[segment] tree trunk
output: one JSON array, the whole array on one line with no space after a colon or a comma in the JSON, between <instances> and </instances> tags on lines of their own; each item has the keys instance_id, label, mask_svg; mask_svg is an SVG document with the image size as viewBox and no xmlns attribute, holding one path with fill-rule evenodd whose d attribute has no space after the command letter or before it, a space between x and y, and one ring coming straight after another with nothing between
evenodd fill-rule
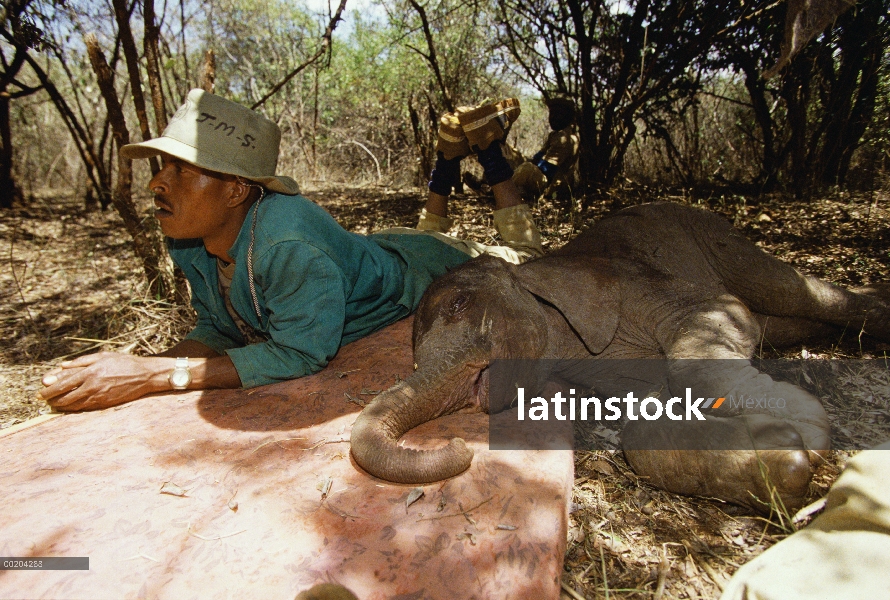
<instances>
[{"instance_id":1,"label":"tree trunk","mask_svg":"<svg viewBox=\"0 0 890 600\"><path fill-rule=\"evenodd\" d=\"M13 150L11 140L10 113L10 93L0 91L0 208L7 209L11 208L17 196L17 187L12 176L12 166Z\"/></svg>"},{"instance_id":2,"label":"tree trunk","mask_svg":"<svg viewBox=\"0 0 890 600\"><path fill-rule=\"evenodd\" d=\"M798 58L789 67L784 77L781 92L786 104L788 125L790 130L789 144L791 159L791 184L796 198L808 198L812 191L808 158L807 129L807 112L810 96L810 89L812 74L810 65Z\"/></svg>"},{"instance_id":3,"label":"tree trunk","mask_svg":"<svg viewBox=\"0 0 890 600\"><path fill-rule=\"evenodd\" d=\"M130 13L128 9L126 0L112 0L128 72L132 96L143 141L150 140L152 136L149 125L138 62L138 55L130 24ZM159 164L156 157L151 157L149 162L152 175L156 175L159 171Z\"/></svg>"},{"instance_id":4,"label":"tree trunk","mask_svg":"<svg viewBox=\"0 0 890 600\"><path fill-rule=\"evenodd\" d=\"M430 144L425 141L421 127L419 114L413 104L413 100L409 99L408 108L416 150L420 159L419 166L419 171L417 174L417 181L419 186L423 187L428 183L432 170L432 160Z\"/></svg>"},{"instance_id":5,"label":"tree trunk","mask_svg":"<svg viewBox=\"0 0 890 600\"><path fill-rule=\"evenodd\" d=\"M167 118L163 91L161 85L159 62L159 52L158 48L160 33L160 29L155 23L154 0L144 0L143 14L144 18L144 37L143 41L146 60L146 68L150 86L157 130L160 134L167 127Z\"/></svg>"},{"instance_id":6,"label":"tree trunk","mask_svg":"<svg viewBox=\"0 0 890 600\"><path fill-rule=\"evenodd\" d=\"M85 37L90 62L97 76L99 85L113 129L113 135L118 154L118 179L115 192L112 197L113 203L132 239L135 253L142 263L151 294L154 298L164 298L172 301L177 298L176 287L172 275L165 267L164 251L159 239L144 230L132 198L132 176L131 161L120 155L119 151L121 147L129 143L129 135L126 125L124 115L113 85L113 75L94 35L90 34Z\"/></svg>"},{"instance_id":7,"label":"tree trunk","mask_svg":"<svg viewBox=\"0 0 890 600\"><path fill-rule=\"evenodd\" d=\"M214 93L215 86L216 68L215 54L213 49L208 49L205 54L201 77L200 86L206 93Z\"/></svg>"},{"instance_id":8,"label":"tree trunk","mask_svg":"<svg viewBox=\"0 0 890 600\"><path fill-rule=\"evenodd\" d=\"M442 95L443 102L447 111L452 112L456 109L450 92L443 78L439 64L432 34L429 24L425 9L415 0L408 1L418 14L421 20L422 28L427 43L428 55L418 51L424 58L427 62L436 80L438 86Z\"/></svg>"},{"instance_id":9,"label":"tree trunk","mask_svg":"<svg viewBox=\"0 0 890 600\"><path fill-rule=\"evenodd\" d=\"M641 87L635 92L631 92L630 87L634 72L640 63L648 30L644 25L649 7L649 0L640 0L636 5L627 27L627 32L622 44L622 58L618 74L611 95L603 110L603 117L596 145L595 167L591 175L591 184L600 187L610 186L623 167L624 154L635 132L634 119L637 111L643 102L643 95L651 92L653 88L644 93ZM634 95L639 96L629 103L625 103L625 98Z\"/></svg>"},{"instance_id":10,"label":"tree trunk","mask_svg":"<svg viewBox=\"0 0 890 600\"><path fill-rule=\"evenodd\" d=\"M849 18L841 29L839 36L841 55L836 76L832 83L828 102L824 109L825 133L817 168L825 185L843 185L850 159L873 115L878 87L880 65L883 52L882 36L879 30L879 22L886 9L881 0L871 0L861 3L856 11L844 18ZM863 44L862 32L871 32Z\"/></svg>"},{"instance_id":11,"label":"tree trunk","mask_svg":"<svg viewBox=\"0 0 890 600\"><path fill-rule=\"evenodd\" d=\"M87 174L103 209L110 203L111 195L111 175L105 169L93 143L92 137L88 135L71 108L46 73L34 59L28 55L26 60L38 79L41 85L47 92L69 131L79 154L86 168Z\"/></svg>"},{"instance_id":12,"label":"tree trunk","mask_svg":"<svg viewBox=\"0 0 890 600\"><path fill-rule=\"evenodd\" d=\"M762 78L758 66L750 56L740 53L740 66L745 76L745 85L751 101L755 118L761 133L763 146L761 159L760 172L756 182L763 192L771 192L775 188L777 181L778 164L775 144L774 125L766 95L766 81Z\"/></svg>"},{"instance_id":13,"label":"tree trunk","mask_svg":"<svg viewBox=\"0 0 890 600\"><path fill-rule=\"evenodd\" d=\"M4 55L3 60L4 69L0 74L0 208L10 209L15 201L20 199L21 193L12 175L13 159L12 133L10 119L11 101L15 98L25 97L38 91L42 87L27 87L15 79L28 58L28 47L16 46L14 55L11 61L7 62ZM11 84L19 89L12 93L8 90Z\"/></svg>"},{"instance_id":14,"label":"tree trunk","mask_svg":"<svg viewBox=\"0 0 890 600\"><path fill-rule=\"evenodd\" d=\"M593 8L590 27L585 22L583 5L577 0L571 0L567 3L578 46L581 82L580 97L580 119L578 123L579 139L579 167L581 181L595 185L602 179L598 175L602 170L598 161L599 155L596 112L594 107L592 55L593 45L589 33L594 31L598 7ZM582 195L582 203L587 204L587 193Z\"/></svg>"}]
</instances>

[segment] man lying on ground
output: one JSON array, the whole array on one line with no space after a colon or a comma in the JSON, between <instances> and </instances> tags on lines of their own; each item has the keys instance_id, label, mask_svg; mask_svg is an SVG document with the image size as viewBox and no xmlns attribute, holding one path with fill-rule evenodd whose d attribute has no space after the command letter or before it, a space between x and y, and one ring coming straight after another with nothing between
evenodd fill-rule
<instances>
[{"instance_id":1,"label":"man lying on ground","mask_svg":"<svg viewBox=\"0 0 890 600\"><path fill-rule=\"evenodd\" d=\"M197 324L184 340L162 353L147 358L105 351L64 362L44 376L41 394L55 409L66 411L100 409L168 390L253 387L308 375L324 368L340 347L380 329L412 313L430 282L448 269L486 252L517 263L541 254L540 236L510 177L512 173L499 148L519 110L518 102L510 100L443 118L439 146L439 161L431 179L428 203L417 229L396 228L365 236L344 231L327 212L300 195L295 180L276 174L281 131L274 123L247 108L201 90L192 90L160 138L122 147L121 152L128 158L162 157L163 168L149 183L157 207L156 214L173 258L190 283ZM450 237L441 233L454 180L453 163L475 151L495 192L494 220L506 247L491 247ZM443 149L448 149L451 161L444 160Z\"/></svg>"}]
</instances>

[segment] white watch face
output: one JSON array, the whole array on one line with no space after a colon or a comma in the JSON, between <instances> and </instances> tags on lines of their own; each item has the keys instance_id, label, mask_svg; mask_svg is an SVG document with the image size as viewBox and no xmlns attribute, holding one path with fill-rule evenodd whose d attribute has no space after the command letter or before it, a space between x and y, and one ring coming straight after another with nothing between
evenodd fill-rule
<instances>
[{"instance_id":1,"label":"white watch face","mask_svg":"<svg viewBox=\"0 0 890 600\"><path fill-rule=\"evenodd\" d=\"M170 383L176 388L185 388L190 383L191 379L190 373L187 369L177 368L170 374Z\"/></svg>"}]
</instances>

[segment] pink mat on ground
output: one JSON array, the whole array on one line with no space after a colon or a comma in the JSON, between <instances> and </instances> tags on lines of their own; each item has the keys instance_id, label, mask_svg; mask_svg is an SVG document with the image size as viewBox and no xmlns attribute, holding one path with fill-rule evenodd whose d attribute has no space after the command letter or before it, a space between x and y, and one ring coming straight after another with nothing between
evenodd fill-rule
<instances>
[{"instance_id":1,"label":"pink mat on ground","mask_svg":"<svg viewBox=\"0 0 890 600\"><path fill-rule=\"evenodd\" d=\"M545 599L559 596L573 468L571 451L488 451L487 415L455 415L423 425L407 437L408 445L432 448L459 434L477 452L471 469L457 478L423 487L425 495L406 508L411 486L391 484L366 475L350 458L348 438L359 408L344 395L366 401L411 371L410 319L344 348L326 370L314 376L252 390L192 392L152 397L109 410L63 416L0 438L0 477L3 483L3 504L0 513L0 556L89 556L90 571L0 571L0 598L288 598L318 582L336 581L350 588L362 599ZM185 492L179 496L160 492L165 483L168 490ZM326 498L320 490L331 481Z\"/></svg>"}]
</instances>

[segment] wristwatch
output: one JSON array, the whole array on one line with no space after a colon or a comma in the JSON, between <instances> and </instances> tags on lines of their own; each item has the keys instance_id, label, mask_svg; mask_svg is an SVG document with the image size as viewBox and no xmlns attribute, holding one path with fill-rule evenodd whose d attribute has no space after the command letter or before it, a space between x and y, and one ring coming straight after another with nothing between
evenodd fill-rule
<instances>
[{"instance_id":1,"label":"wristwatch","mask_svg":"<svg viewBox=\"0 0 890 600\"><path fill-rule=\"evenodd\" d=\"M176 358L173 369L168 376L168 379L171 385L174 390L182 390L186 389L192 380L191 372L189 367L188 358L180 357L181 358Z\"/></svg>"}]
</instances>

